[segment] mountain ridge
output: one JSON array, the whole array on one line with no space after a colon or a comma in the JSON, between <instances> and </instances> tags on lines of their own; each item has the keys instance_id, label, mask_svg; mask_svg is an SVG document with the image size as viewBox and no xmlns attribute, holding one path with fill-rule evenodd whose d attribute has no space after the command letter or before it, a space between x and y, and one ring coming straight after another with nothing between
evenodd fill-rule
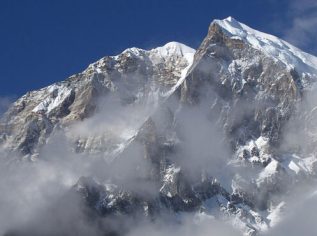
<instances>
[{"instance_id":1,"label":"mountain ridge","mask_svg":"<svg viewBox=\"0 0 317 236\"><path fill-rule=\"evenodd\" d=\"M32 161L40 161L43 151L57 133L62 132L75 154L104 159L110 167L96 179L86 176L81 177L72 189L81 196L88 206L101 218L122 215L139 215L146 218L156 218L166 214L193 213L196 218L214 217L230 222L246 235L253 236L274 226L278 214L286 204L283 194L291 191L307 178L315 178L317 160L314 156L314 150L305 149L302 143L286 143L286 136L292 137L288 129L290 125L300 129L303 122L314 122L313 109L304 106L317 78L317 59L273 36L254 30L228 16L225 20L216 20L211 23L206 37L196 51L180 43L172 42L152 50L133 48L127 49L117 56L105 57L89 65L86 70L63 81L36 91L30 92L18 99L8 111L0 124L0 144L10 157L14 153ZM315 138L315 130L311 125L309 135ZM286 151L281 147L288 146L292 147Z\"/></svg>"}]
</instances>

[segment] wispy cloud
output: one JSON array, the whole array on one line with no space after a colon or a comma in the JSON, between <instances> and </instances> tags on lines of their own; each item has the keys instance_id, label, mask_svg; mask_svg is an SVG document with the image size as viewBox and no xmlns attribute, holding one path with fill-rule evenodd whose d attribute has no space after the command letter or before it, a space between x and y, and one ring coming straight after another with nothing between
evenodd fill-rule
<instances>
[{"instance_id":1,"label":"wispy cloud","mask_svg":"<svg viewBox=\"0 0 317 236\"><path fill-rule=\"evenodd\" d=\"M285 39L291 43L303 49L311 52L317 54L317 46L316 42L317 30L317 1L313 0L290 0L288 7L288 15L291 20L291 28L285 27L283 34Z\"/></svg>"},{"instance_id":2,"label":"wispy cloud","mask_svg":"<svg viewBox=\"0 0 317 236\"><path fill-rule=\"evenodd\" d=\"M9 108L10 104L14 101L14 97L10 96L6 96L2 97L0 95L0 116Z\"/></svg>"}]
</instances>

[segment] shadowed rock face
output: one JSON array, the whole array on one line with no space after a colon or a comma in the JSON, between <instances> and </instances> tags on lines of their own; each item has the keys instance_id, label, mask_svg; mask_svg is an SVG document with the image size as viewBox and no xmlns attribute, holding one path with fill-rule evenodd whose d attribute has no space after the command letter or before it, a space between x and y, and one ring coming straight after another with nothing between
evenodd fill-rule
<instances>
[{"instance_id":1,"label":"shadowed rock face","mask_svg":"<svg viewBox=\"0 0 317 236\"><path fill-rule=\"evenodd\" d=\"M148 51L134 48L126 50L118 56L106 57L91 65L83 72L73 76L62 82L28 93L15 102L4 117L0 126L0 144L9 151L19 152L28 157L40 159L39 152L56 130L64 131L74 146L74 151L107 157L114 166L124 165L137 149L140 160L130 166L133 176L133 185L127 183L123 173L114 173L107 183L90 177L81 177L73 188L99 217L126 216L154 219L161 215L188 212L195 214L210 214L226 220L232 219L246 235L255 235L273 224L268 216L282 203L284 193L293 189L302 179L315 176L316 159L305 158L315 150L313 139L302 159L295 157L303 153L294 151L296 144L288 144L286 151L284 137L289 125L301 119L313 124L315 114L313 105L301 107L316 78L317 70L313 66L317 59L272 36L255 31L231 18L222 21L216 20L210 26L206 37L194 55L194 50L177 43L170 43L162 47ZM114 132L101 128L96 132L92 129L85 135L71 132L73 124L84 124L98 117L108 122L108 113L115 120L140 107L135 123L124 126L122 134L118 127ZM119 108L109 107L108 103L114 104ZM316 129L311 125L313 135ZM301 124L294 128L302 129ZM147 167L140 170L143 165Z\"/></svg>"},{"instance_id":2,"label":"shadowed rock face","mask_svg":"<svg viewBox=\"0 0 317 236\"><path fill-rule=\"evenodd\" d=\"M261 136L267 137L272 144L278 144L280 137L282 126L287 122L294 110L295 106L300 99L303 87L300 77L296 71L296 69L290 70L282 62L276 61L259 50L253 48L245 42L239 39L230 38L218 24L215 23L210 26L208 34L197 51L194 64L186 80L180 88L181 92L181 96L184 103L194 105L201 102L209 102L212 107L210 112L213 117L223 123L227 135L232 141L234 146L244 144L247 140Z\"/></svg>"}]
</instances>

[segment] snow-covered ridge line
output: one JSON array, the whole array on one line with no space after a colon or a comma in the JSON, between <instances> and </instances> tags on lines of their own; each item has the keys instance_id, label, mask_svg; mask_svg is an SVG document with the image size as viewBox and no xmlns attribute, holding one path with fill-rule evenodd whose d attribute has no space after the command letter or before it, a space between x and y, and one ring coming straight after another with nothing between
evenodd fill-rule
<instances>
[{"instance_id":1,"label":"snow-covered ridge line","mask_svg":"<svg viewBox=\"0 0 317 236\"><path fill-rule=\"evenodd\" d=\"M141 52L155 53L159 55L164 58L164 57L171 56L185 56L185 58L187 54L190 54L195 53L195 49L192 48L184 44L174 41L170 42L169 42L162 46L157 47L149 50L142 49L137 47L128 48L126 49L121 53L119 55L124 53L127 52L132 52L136 54L140 53Z\"/></svg>"},{"instance_id":2,"label":"snow-covered ridge line","mask_svg":"<svg viewBox=\"0 0 317 236\"><path fill-rule=\"evenodd\" d=\"M230 37L234 39L238 39L242 40L246 42L256 49L260 50L272 57L280 61L286 65L290 69L296 68L300 74L307 74L307 72L312 74L317 75L317 57L304 52L298 48L275 36L261 32L251 28L244 24L239 22L231 17L221 20L214 20L212 24L214 23L220 26Z\"/></svg>"},{"instance_id":3,"label":"snow-covered ridge line","mask_svg":"<svg viewBox=\"0 0 317 236\"><path fill-rule=\"evenodd\" d=\"M182 43L177 42L175 41L171 41L173 42L169 42L162 46L147 50L141 48L135 47L127 48L117 55L113 55L109 57L117 60L118 59L120 55L127 53L131 53L136 56L141 56L145 54L155 54L160 57L164 59L175 56L180 57L184 57L186 60L191 61L193 56L194 55L196 50ZM102 58L97 61L90 64L89 64L88 68L91 67L95 67L97 64L105 58Z\"/></svg>"},{"instance_id":4,"label":"snow-covered ridge line","mask_svg":"<svg viewBox=\"0 0 317 236\"><path fill-rule=\"evenodd\" d=\"M186 60L187 66L183 69L181 71L180 77L175 85L171 87L168 91L160 95L166 98L171 95L184 80L191 65L192 65L195 52L195 50L181 43L175 42L170 42L162 46L150 50L146 50L134 47L126 49L118 55L114 56L109 56L115 60L119 60L120 55L126 53L130 53L137 57L142 57L146 55L150 57L153 64L162 63L166 62L170 58L175 58L175 60L182 58ZM71 89L67 88L63 84L59 85L56 83L42 89L41 90L47 89L48 95L45 99L38 104L32 111L35 112L40 112L48 114L55 108L57 107L69 97L71 93ZM101 59L89 65L85 71L90 70L94 70L99 73L103 73L100 68L105 58L101 58Z\"/></svg>"}]
</instances>

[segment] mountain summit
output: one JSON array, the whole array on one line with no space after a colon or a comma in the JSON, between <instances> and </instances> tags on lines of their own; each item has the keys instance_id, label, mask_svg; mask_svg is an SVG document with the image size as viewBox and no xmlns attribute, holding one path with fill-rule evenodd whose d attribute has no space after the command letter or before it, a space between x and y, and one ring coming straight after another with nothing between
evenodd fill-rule
<instances>
[{"instance_id":1,"label":"mountain summit","mask_svg":"<svg viewBox=\"0 0 317 236\"><path fill-rule=\"evenodd\" d=\"M283 209L293 206L287 203L287 196L308 179L312 181L316 178L316 137L314 93L317 76L317 58L302 51L277 37L257 31L239 22L231 17L221 20L213 20L207 34L197 51L181 43L173 42L151 50L132 48L127 49L117 56L107 56L92 64L85 70L62 81L36 91L29 92L17 100L6 113L0 122L0 142L3 152L3 157L8 163L46 161L57 155L63 160L76 156L84 159L86 168L76 183L72 183L71 192L80 197L89 209L89 214L94 220L111 219L115 222L128 222L127 217L142 220L159 221L165 217L176 221L185 214L191 215L194 220L215 219L229 223L245 235L253 236L271 229L283 218ZM98 223L98 232L126 234L133 228L130 223L121 228L108 222L104 225ZM33 232L34 225L30 222L25 232ZM37 235L46 235L46 230L40 228ZM47 152L57 147L64 152ZM90 164L98 162L97 167Z\"/></svg>"}]
</instances>

